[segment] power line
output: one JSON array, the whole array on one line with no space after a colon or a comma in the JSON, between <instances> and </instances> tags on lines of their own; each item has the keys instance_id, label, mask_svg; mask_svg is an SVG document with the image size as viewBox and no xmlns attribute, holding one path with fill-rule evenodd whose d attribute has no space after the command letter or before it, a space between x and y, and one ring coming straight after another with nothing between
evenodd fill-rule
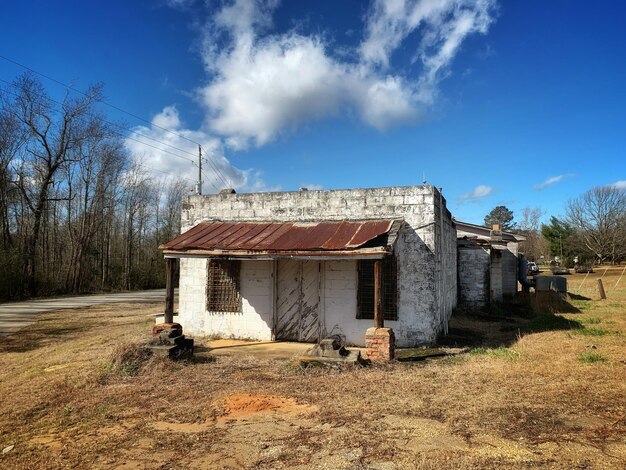
<instances>
[{"instance_id":1,"label":"power line","mask_svg":"<svg viewBox=\"0 0 626 470\"><path fill-rule=\"evenodd\" d=\"M205 158L204 161L208 163L214 170L217 175L224 185L224 189L229 187L229 183L226 181L222 175L222 173L218 168L210 159L211 158Z\"/></svg>"},{"instance_id":2,"label":"power line","mask_svg":"<svg viewBox=\"0 0 626 470\"><path fill-rule=\"evenodd\" d=\"M201 145L200 143L195 141L164 127L157 125L150 121L116 106L103 100L98 100L102 103L111 108L128 115L134 118L147 123L153 126L163 130L195 144L197 145ZM0 55L0 58L14 64L40 76L52 81L71 90L84 96L89 96L84 92L77 89L68 84L40 72L32 68L4 56Z\"/></svg>"},{"instance_id":3,"label":"power line","mask_svg":"<svg viewBox=\"0 0 626 470\"><path fill-rule=\"evenodd\" d=\"M114 122L102 117L101 119L111 125L148 139L156 142L176 150L195 157L194 153L185 150L162 141L146 135L135 130ZM124 135L115 131L110 131L123 137L149 146L169 154L166 150L158 148ZM47 99L63 107L63 103L47 96L39 94L35 94L38 96ZM0 81L16 88L18 86L6 80L0 78ZM19 98L19 94L5 89L5 91ZM172 155L184 158L174 154L170 153ZM193 160L185 158L188 160L193 162Z\"/></svg>"},{"instance_id":4,"label":"power line","mask_svg":"<svg viewBox=\"0 0 626 470\"><path fill-rule=\"evenodd\" d=\"M124 138L147 146L169 155L185 160L189 162L193 165L197 166L196 162L193 160L183 156L175 154L166 150L152 145L146 142L141 141L125 135L119 132L112 130L109 131L113 133ZM13 110L5 109L5 112L9 112L19 118L21 118L19 114ZM9 90L3 90L15 96L20 96L15 93ZM185 177L183 178L188 179L191 181L196 181ZM56 102L56 101L51 99L51 101ZM161 171L159 170L153 169L156 171ZM166 172L164 173L171 174Z\"/></svg>"},{"instance_id":5,"label":"power line","mask_svg":"<svg viewBox=\"0 0 626 470\"><path fill-rule=\"evenodd\" d=\"M205 179L204 181L210 183L215 191L219 193L220 189L214 182L210 180L203 170L201 170L201 172Z\"/></svg>"},{"instance_id":6,"label":"power line","mask_svg":"<svg viewBox=\"0 0 626 470\"><path fill-rule=\"evenodd\" d=\"M155 171L169 176L172 176L171 172L169 172L162 170L160 170L153 168L148 169L151 171ZM178 177L186 180L195 183L195 180L187 177L181 176L179 175Z\"/></svg>"},{"instance_id":7,"label":"power line","mask_svg":"<svg viewBox=\"0 0 626 470\"><path fill-rule=\"evenodd\" d=\"M150 168L149 170L165 174L165 175L172 176L172 173L154 168ZM11 110L5 109L4 111L14 115L19 118L19 114ZM196 180L180 175L177 177L193 182L197 181ZM189 161L195 166L195 162L191 160L184 158ZM111 131L123 137L128 138L127 137L113 131ZM146 145L150 145L143 142L137 141L138 142ZM141 167L145 167L143 163L139 163ZM3 90L13 94L15 94L7 90ZM160 148L159 150L163 151ZM177 156L172 154L170 155ZM185 157L181 157L179 158L183 158ZM130 139L133 140L135 139Z\"/></svg>"},{"instance_id":8,"label":"power line","mask_svg":"<svg viewBox=\"0 0 626 470\"><path fill-rule=\"evenodd\" d=\"M134 138L123 134L114 130L109 131L121 137L152 148L164 153L191 162L194 166L198 166L194 160L171 152ZM167 144L157 139L154 139L139 133L140 136L150 139L162 144L167 145ZM18 94L9 90L5 89L5 91L17 97L19 96ZM46 98L55 103L62 105L62 103L48 97ZM185 151L181 149L177 149L191 155L195 155L190 152ZM152 170L167 174L172 174L155 169ZM19 117L19 115L13 111L7 110L16 116ZM115 126L116 124L104 119L103 120ZM0 79L0 81L14 85L4 80ZM191 181L196 181L189 178L183 177ZM123 128L125 127L120 125L119 127Z\"/></svg>"},{"instance_id":9,"label":"power line","mask_svg":"<svg viewBox=\"0 0 626 470\"><path fill-rule=\"evenodd\" d=\"M5 56L0 55L0 58L32 72L38 75L54 82L84 96L90 96L82 91L75 88L68 84L40 72ZM201 146L201 144L180 134L158 125L148 120L122 109L103 100L98 100L102 103L110 107L149 124L154 127L158 128L178 137ZM209 159L207 161L227 188L229 185L224 178L224 176L217 166L213 164ZM192 155L191 153L162 142L163 144ZM146 136L144 136L152 140L157 140ZM14 86L13 84L9 83L10 85ZM4 80L1 81L8 83Z\"/></svg>"}]
</instances>

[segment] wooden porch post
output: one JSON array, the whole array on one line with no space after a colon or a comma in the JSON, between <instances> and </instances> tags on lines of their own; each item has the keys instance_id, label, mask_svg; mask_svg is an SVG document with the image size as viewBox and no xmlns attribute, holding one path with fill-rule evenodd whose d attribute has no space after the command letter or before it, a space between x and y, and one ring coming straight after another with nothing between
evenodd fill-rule
<instances>
[{"instance_id":1,"label":"wooden porch post","mask_svg":"<svg viewBox=\"0 0 626 470\"><path fill-rule=\"evenodd\" d=\"M164 323L173 323L174 307L174 273L176 262L176 258L166 258L166 297L165 302Z\"/></svg>"},{"instance_id":2,"label":"wooden porch post","mask_svg":"<svg viewBox=\"0 0 626 470\"><path fill-rule=\"evenodd\" d=\"M375 324L376 328L384 328L384 316L381 307L381 260L375 260L374 265L374 316Z\"/></svg>"}]
</instances>

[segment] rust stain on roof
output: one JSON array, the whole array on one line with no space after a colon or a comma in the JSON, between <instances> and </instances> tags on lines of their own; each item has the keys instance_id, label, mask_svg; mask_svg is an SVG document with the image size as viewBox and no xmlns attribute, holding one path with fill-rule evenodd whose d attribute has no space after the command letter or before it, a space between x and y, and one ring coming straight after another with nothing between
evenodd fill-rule
<instances>
[{"instance_id":1,"label":"rust stain on roof","mask_svg":"<svg viewBox=\"0 0 626 470\"><path fill-rule=\"evenodd\" d=\"M349 250L359 248L377 238L393 232L394 238L402 221L398 220L370 220L368 221L332 221L305 223L289 222L202 222L172 240L161 245L159 249L180 251L191 250L259 251L270 252L293 251L326 251ZM391 240L381 240L380 246L390 244Z\"/></svg>"}]
</instances>

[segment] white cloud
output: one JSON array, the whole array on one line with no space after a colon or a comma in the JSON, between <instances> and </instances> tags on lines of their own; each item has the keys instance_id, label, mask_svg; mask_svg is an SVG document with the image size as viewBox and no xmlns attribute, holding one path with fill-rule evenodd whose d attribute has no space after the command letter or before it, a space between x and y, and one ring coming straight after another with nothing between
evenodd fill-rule
<instances>
[{"instance_id":1,"label":"white cloud","mask_svg":"<svg viewBox=\"0 0 626 470\"><path fill-rule=\"evenodd\" d=\"M152 126L137 126L126 141L126 146L136 160L143 162L158 175L181 175L188 179L192 187L197 178L197 168L191 160L196 161L197 145L193 142L200 142L211 164L205 164L204 192L212 192L227 186L250 191L268 190L258 170L237 168L224 157L224 147L243 149L253 145L261 146L306 122L332 116L352 116L379 130L419 120L434 101L438 84L465 38L471 33L485 33L490 23L495 0L374 0L365 18L365 30L361 45L350 50L342 46L332 47L322 35L306 35L293 30L278 34L271 33L273 11L278 7L278 0L236 0L224 2L211 17L206 26L201 55L208 75L208 83L197 91L206 112L206 122L197 130L185 128L175 107L166 107L152 119ZM391 56L407 37L419 31L421 35L414 55L421 61L421 70L414 78L390 70ZM195 0L164 0L165 4L176 9L189 9ZM492 191L490 187L480 186L461 198L472 199L483 197ZM318 185L306 185L315 190Z\"/></svg>"},{"instance_id":2,"label":"white cloud","mask_svg":"<svg viewBox=\"0 0 626 470\"><path fill-rule=\"evenodd\" d=\"M626 180L619 180L609 185L611 187L618 189L626 189Z\"/></svg>"},{"instance_id":3,"label":"white cloud","mask_svg":"<svg viewBox=\"0 0 626 470\"><path fill-rule=\"evenodd\" d=\"M495 0L375 0L367 19L367 38L361 43L360 53L364 62L388 69L393 52L410 36L420 29L422 33L416 56L424 66L419 81L418 93L425 102L433 101L437 84L443 72L453 59L465 38L472 33L486 33L492 21L492 12L495 6Z\"/></svg>"},{"instance_id":4,"label":"white cloud","mask_svg":"<svg viewBox=\"0 0 626 470\"><path fill-rule=\"evenodd\" d=\"M458 199L465 200L475 200L483 198L492 194L493 190L492 186L483 185L479 185L469 192L461 195Z\"/></svg>"},{"instance_id":5,"label":"white cloud","mask_svg":"<svg viewBox=\"0 0 626 470\"><path fill-rule=\"evenodd\" d=\"M136 126L125 141L125 145L135 160L140 162L158 178L165 178L169 175L186 178L189 182L189 189L194 188L198 177L198 169L196 165L198 152L197 142L202 143L204 160L203 165L203 192L215 192L226 187L248 190L263 190L265 186L258 172L254 170L242 170L232 165L224 155L221 141L202 130L192 131L183 127L177 109L173 106L167 106L152 119L152 126Z\"/></svg>"},{"instance_id":6,"label":"white cloud","mask_svg":"<svg viewBox=\"0 0 626 470\"><path fill-rule=\"evenodd\" d=\"M569 174L564 174L550 177L540 184L534 185L534 189L537 191L541 191L558 183L565 179L575 176L573 173L567 173Z\"/></svg>"},{"instance_id":7,"label":"white cloud","mask_svg":"<svg viewBox=\"0 0 626 470\"><path fill-rule=\"evenodd\" d=\"M380 130L396 125L417 121L434 101L438 84L465 38L472 33L485 33L491 21L494 0L414 0L374 1L367 15L365 36L358 50L353 51L354 60L333 56L331 49L320 35L303 35L293 31L282 34L258 34L270 28L272 14L277 5L276 0L238 0L225 6L212 17L207 27L202 56L211 81L199 91L208 113L207 126L225 138L228 145L235 148L244 148L252 144L259 146L268 143L285 130L292 129L305 122L339 114L355 115L367 124ZM390 57L409 35L419 30L422 34L416 53L422 64L422 70L416 78L409 78L389 71Z\"/></svg>"}]
</instances>

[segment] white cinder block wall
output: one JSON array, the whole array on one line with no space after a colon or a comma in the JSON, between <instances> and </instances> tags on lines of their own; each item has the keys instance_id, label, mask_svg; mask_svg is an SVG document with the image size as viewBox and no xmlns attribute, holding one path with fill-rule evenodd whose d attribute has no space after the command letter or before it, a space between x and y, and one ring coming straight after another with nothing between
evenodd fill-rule
<instances>
[{"instance_id":1,"label":"white cinder block wall","mask_svg":"<svg viewBox=\"0 0 626 470\"><path fill-rule=\"evenodd\" d=\"M244 339L272 340L273 296L273 261L243 261L241 265L240 279L241 285L242 308L241 312L207 312L205 307L206 299L206 279L207 259L182 258L180 264L179 312L178 321L187 333L201 335L212 335L228 338L232 337Z\"/></svg>"},{"instance_id":2,"label":"white cinder block wall","mask_svg":"<svg viewBox=\"0 0 626 470\"><path fill-rule=\"evenodd\" d=\"M363 189L189 196L184 201L182 215L182 230L186 231L201 221L210 220L249 221L311 221L324 220L402 218L405 224L399 235L396 246L398 265L398 321L385 323L395 331L398 346L405 347L432 342L440 332L444 331L457 299L456 250L456 229L439 191L430 185ZM208 313L205 309L206 260L181 259L179 319L188 333L262 339L271 339L273 296L273 261L243 261L241 275L243 303L242 313ZM339 334L352 344L363 345L366 328L372 325L372 320L356 320L356 260L324 262L323 317L326 335Z\"/></svg>"}]
</instances>

